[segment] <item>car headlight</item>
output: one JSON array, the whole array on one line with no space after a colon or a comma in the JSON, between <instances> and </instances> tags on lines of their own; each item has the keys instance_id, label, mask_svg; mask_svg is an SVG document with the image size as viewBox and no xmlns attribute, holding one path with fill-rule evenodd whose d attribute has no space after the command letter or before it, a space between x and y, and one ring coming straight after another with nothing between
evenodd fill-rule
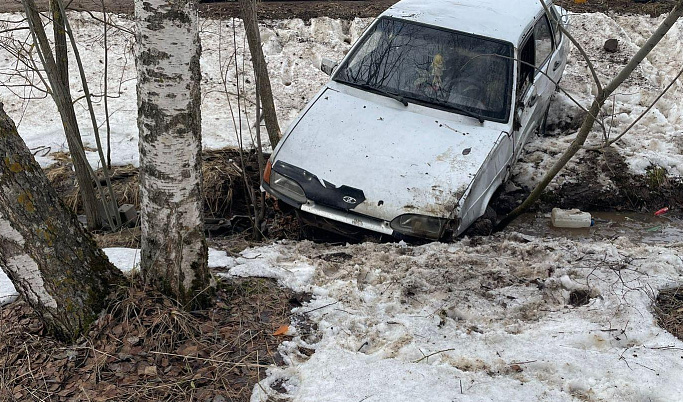
<instances>
[{"instance_id":1,"label":"car headlight","mask_svg":"<svg viewBox=\"0 0 683 402\"><path fill-rule=\"evenodd\" d=\"M307 202L307 199L304 191L300 185L295 181L284 176L273 170L270 176L270 187L275 191L299 203L303 204Z\"/></svg>"},{"instance_id":2,"label":"car headlight","mask_svg":"<svg viewBox=\"0 0 683 402\"><path fill-rule=\"evenodd\" d=\"M398 232L406 235L436 239L440 238L444 233L447 227L449 220L445 219L421 215L411 214L405 214L394 219L391 223L392 229Z\"/></svg>"}]
</instances>

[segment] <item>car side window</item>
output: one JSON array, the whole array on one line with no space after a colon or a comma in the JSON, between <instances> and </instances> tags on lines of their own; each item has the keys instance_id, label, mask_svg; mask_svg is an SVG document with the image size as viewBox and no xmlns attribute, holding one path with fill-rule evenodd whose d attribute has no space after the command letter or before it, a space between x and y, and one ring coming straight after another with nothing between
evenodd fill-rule
<instances>
[{"instance_id":1,"label":"car side window","mask_svg":"<svg viewBox=\"0 0 683 402\"><path fill-rule=\"evenodd\" d=\"M553 5L550 9L551 19L551 25L554 33L555 43L555 47L559 47L562 37L562 32L559 25L561 20L559 15L556 9Z\"/></svg>"},{"instance_id":2,"label":"car side window","mask_svg":"<svg viewBox=\"0 0 683 402\"><path fill-rule=\"evenodd\" d=\"M552 52L553 48L553 39L552 32L548 23L547 17L544 14L536 23L534 27L534 33L533 33L535 45L535 64L537 68L540 68L548 58Z\"/></svg>"},{"instance_id":3,"label":"car side window","mask_svg":"<svg viewBox=\"0 0 683 402\"><path fill-rule=\"evenodd\" d=\"M518 79L517 85L518 91L517 93L519 98L524 95L524 94L531 85L535 74L535 43L533 35L530 35L522 46L520 52L520 56Z\"/></svg>"}]
</instances>

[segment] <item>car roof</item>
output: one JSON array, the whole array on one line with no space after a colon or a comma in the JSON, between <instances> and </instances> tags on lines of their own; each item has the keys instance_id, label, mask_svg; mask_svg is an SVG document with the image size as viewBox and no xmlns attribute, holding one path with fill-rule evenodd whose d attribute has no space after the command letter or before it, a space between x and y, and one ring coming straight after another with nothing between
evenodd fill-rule
<instances>
[{"instance_id":1,"label":"car roof","mask_svg":"<svg viewBox=\"0 0 683 402\"><path fill-rule=\"evenodd\" d=\"M381 16L398 18L441 27L511 42L515 45L519 43L530 24L543 10L540 0L401 0L384 12ZM552 0L544 0L548 5L552 4Z\"/></svg>"}]
</instances>

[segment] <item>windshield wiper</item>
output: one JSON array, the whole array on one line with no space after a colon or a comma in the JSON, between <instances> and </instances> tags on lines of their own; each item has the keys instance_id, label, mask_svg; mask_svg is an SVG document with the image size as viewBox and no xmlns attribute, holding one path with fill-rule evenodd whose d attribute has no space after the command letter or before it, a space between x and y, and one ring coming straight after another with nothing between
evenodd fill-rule
<instances>
[{"instance_id":1,"label":"windshield wiper","mask_svg":"<svg viewBox=\"0 0 683 402\"><path fill-rule=\"evenodd\" d=\"M403 96L386 91L374 88L373 89L381 95L383 95L391 98L396 100L401 103L405 106L407 107L409 104L405 98Z\"/></svg>"},{"instance_id":2,"label":"windshield wiper","mask_svg":"<svg viewBox=\"0 0 683 402\"><path fill-rule=\"evenodd\" d=\"M383 96L389 97L396 100L402 104L407 107L408 103L405 97L367 84L363 84L353 83L341 80L340 82L359 88L363 89L367 89Z\"/></svg>"},{"instance_id":3,"label":"windshield wiper","mask_svg":"<svg viewBox=\"0 0 683 402\"><path fill-rule=\"evenodd\" d=\"M461 107L445 102L437 100L429 100L428 103L430 103L445 107L451 109L468 116L477 119L482 125L485 121L480 114L471 111Z\"/></svg>"}]
</instances>

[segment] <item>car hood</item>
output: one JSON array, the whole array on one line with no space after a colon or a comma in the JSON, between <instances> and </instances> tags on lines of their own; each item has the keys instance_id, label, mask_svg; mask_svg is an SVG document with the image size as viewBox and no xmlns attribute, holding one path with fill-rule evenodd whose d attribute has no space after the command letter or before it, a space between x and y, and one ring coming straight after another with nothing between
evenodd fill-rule
<instances>
[{"instance_id":1,"label":"car hood","mask_svg":"<svg viewBox=\"0 0 683 402\"><path fill-rule=\"evenodd\" d=\"M390 221L399 215L413 213L439 217L451 217L463 195L502 134L501 130L482 126L474 119L449 113L428 113L431 109L411 104L407 107L392 99L359 91L359 97L327 87L299 119L277 151L273 162L281 161L300 168L337 187L346 186L362 190L366 199L354 208L354 212ZM462 120L472 120L472 124L463 124Z\"/></svg>"}]
</instances>

